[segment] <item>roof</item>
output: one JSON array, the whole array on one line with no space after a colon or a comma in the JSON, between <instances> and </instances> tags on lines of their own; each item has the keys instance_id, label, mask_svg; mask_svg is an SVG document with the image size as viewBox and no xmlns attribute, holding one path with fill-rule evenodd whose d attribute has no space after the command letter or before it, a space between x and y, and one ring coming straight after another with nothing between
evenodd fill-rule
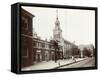
<instances>
[{"instance_id":1,"label":"roof","mask_svg":"<svg viewBox=\"0 0 100 77\"><path fill-rule=\"evenodd\" d=\"M64 39L64 42L72 45L76 46L74 43L70 42L69 41Z\"/></svg>"},{"instance_id":2,"label":"roof","mask_svg":"<svg viewBox=\"0 0 100 77\"><path fill-rule=\"evenodd\" d=\"M22 8L21 7L22 12L23 12L29 16L31 17L35 17L35 15L34 15Z\"/></svg>"}]
</instances>

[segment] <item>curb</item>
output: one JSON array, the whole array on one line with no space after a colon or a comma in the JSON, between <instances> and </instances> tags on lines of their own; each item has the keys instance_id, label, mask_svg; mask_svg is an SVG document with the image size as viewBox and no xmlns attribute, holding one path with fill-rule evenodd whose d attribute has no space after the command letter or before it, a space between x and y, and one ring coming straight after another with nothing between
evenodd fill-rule
<instances>
[{"instance_id":1,"label":"curb","mask_svg":"<svg viewBox=\"0 0 100 77\"><path fill-rule=\"evenodd\" d=\"M59 66L53 68L53 69L57 69L61 67L70 65L71 64L77 63L81 61L85 60L87 59L83 59L83 60L78 61L66 64Z\"/></svg>"}]
</instances>

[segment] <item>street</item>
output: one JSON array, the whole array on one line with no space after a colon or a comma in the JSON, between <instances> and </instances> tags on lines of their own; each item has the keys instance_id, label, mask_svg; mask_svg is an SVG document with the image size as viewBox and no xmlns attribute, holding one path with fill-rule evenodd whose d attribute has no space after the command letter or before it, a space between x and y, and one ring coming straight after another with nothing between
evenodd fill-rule
<instances>
[{"instance_id":1,"label":"street","mask_svg":"<svg viewBox=\"0 0 100 77\"><path fill-rule=\"evenodd\" d=\"M92 58L87 58L87 59L73 64L65 66L64 66L57 69L66 68L72 68L85 67L90 67L94 66L95 62L95 60L92 56Z\"/></svg>"},{"instance_id":2,"label":"street","mask_svg":"<svg viewBox=\"0 0 100 77\"><path fill-rule=\"evenodd\" d=\"M92 58L87 58L89 57L85 58L78 58L76 59L76 63L71 59L60 60L56 62L58 63L56 63L53 61L47 61L49 62L43 61L39 63L37 63L29 67L24 68L21 70L37 70L50 69L56 69L54 68L59 69L68 68L72 68L85 67L90 67L94 66L95 60L92 56ZM60 63L59 64L59 62L60 62Z\"/></svg>"}]
</instances>

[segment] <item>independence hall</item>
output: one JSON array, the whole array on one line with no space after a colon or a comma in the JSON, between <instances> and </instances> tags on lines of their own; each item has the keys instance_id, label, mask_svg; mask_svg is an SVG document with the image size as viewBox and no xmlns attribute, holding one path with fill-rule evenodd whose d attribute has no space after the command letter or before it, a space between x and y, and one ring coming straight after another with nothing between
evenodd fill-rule
<instances>
[{"instance_id":1,"label":"independence hall","mask_svg":"<svg viewBox=\"0 0 100 77\"><path fill-rule=\"evenodd\" d=\"M52 60L56 62L56 61L60 59L64 59L71 58L72 56L72 50L73 48L77 48L77 46L73 43L70 42L66 40L62 37L62 31L60 27L60 22L58 17L58 13L57 11L56 21L54 21L55 27L53 30L53 37L49 40L51 41L43 40L39 37L41 36L38 36L36 32L33 30L34 24L31 23L35 22L33 20L35 16L36 15L33 15L27 11L23 9L21 11L21 67L25 67L30 66L42 61L48 61Z\"/></svg>"}]
</instances>

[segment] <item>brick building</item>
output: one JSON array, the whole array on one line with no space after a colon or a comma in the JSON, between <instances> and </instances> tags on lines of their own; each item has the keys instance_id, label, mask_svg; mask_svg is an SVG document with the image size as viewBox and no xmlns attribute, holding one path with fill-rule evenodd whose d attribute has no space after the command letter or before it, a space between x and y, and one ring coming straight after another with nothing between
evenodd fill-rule
<instances>
[{"instance_id":1,"label":"brick building","mask_svg":"<svg viewBox=\"0 0 100 77\"><path fill-rule=\"evenodd\" d=\"M21 11L21 67L24 67L29 66L33 64L33 60L32 49L32 41L33 35L32 31L33 23L32 25L33 20L32 20L34 16L34 15L31 14L23 9Z\"/></svg>"},{"instance_id":2,"label":"brick building","mask_svg":"<svg viewBox=\"0 0 100 77\"><path fill-rule=\"evenodd\" d=\"M55 52L54 44L51 44L53 43L46 41L48 40L42 40L37 38L33 38L33 51L34 57L33 55L34 62L39 62L44 61L55 60ZM63 58L62 47L60 46L58 47L60 48L59 51L56 51L57 52L56 56L58 56L57 59L62 59Z\"/></svg>"}]
</instances>

